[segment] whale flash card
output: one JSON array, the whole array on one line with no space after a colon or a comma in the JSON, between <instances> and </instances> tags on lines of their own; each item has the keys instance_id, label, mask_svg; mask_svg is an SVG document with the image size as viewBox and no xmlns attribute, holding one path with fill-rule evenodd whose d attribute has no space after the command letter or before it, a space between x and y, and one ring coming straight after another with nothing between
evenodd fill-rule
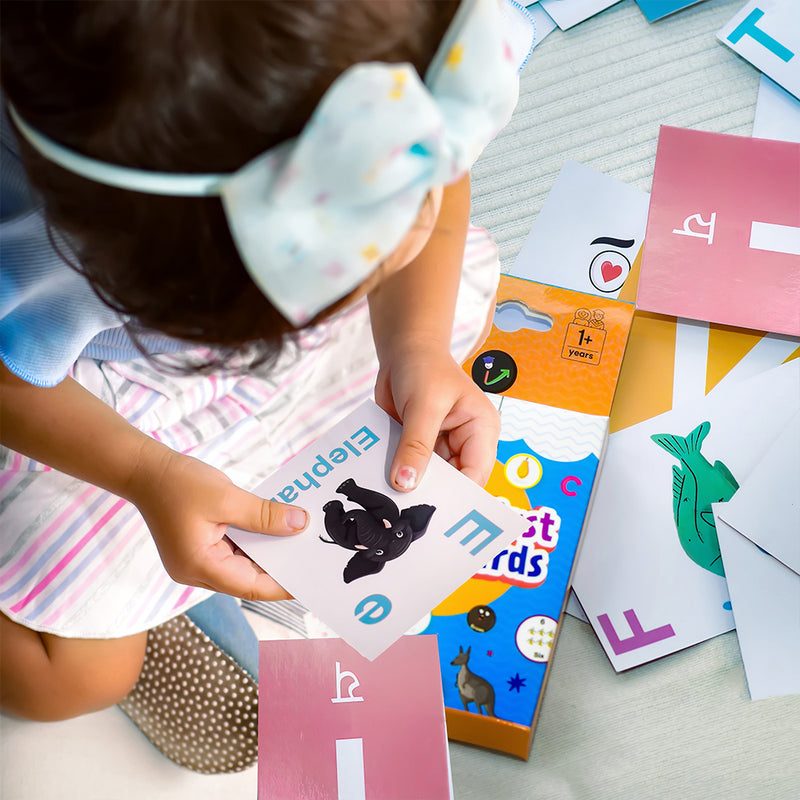
<instances>
[{"instance_id":1,"label":"whale flash card","mask_svg":"<svg viewBox=\"0 0 800 800\"><path fill-rule=\"evenodd\" d=\"M637 307L646 311L795 336L800 335L800 144L661 126L638 289Z\"/></svg>"},{"instance_id":2,"label":"whale flash card","mask_svg":"<svg viewBox=\"0 0 800 800\"><path fill-rule=\"evenodd\" d=\"M260 497L304 507L311 518L308 528L296 536L272 537L231 528L228 536L300 602L366 658L373 659L421 620L428 612L530 526L520 513L497 500L435 454L419 486L409 494L395 491L388 483L388 473L400 436L400 425L374 403L368 400L254 490Z\"/></svg>"},{"instance_id":3,"label":"whale flash card","mask_svg":"<svg viewBox=\"0 0 800 800\"><path fill-rule=\"evenodd\" d=\"M708 395L695 405L685 405L610 435L572 586L615 670L625 670L675 652L735 627L711 505L724 517L724 507L796 413L800 397L800 358Z\"/></svg>"}]
</instances>

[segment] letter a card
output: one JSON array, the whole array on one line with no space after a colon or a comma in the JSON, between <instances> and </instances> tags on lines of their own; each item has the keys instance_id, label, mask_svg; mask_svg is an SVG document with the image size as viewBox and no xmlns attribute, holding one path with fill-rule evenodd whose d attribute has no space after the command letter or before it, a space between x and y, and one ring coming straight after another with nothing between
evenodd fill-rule
<instances>
[{"instance_id":1,"label":"letter a card","mask_svg":"<svg viewBox=\"0 0 800 800\"><path fill-rule=\"evenodd\" d=\"M422 480L413 492L396 492L389 484L389 471L400 436L401 426L369 400L305 449L254 490L264 498L305 508L311 520L306 530L296 536L274 537L230 528L228 536L301 603L368 659L375 658L399 637L426 619L430 611L529 527L526 518L495 498L435 454Z\"/></svg>"},{"instance_id":2,"label":"letter a card","mask_svg":"<svg viewBox=\"0 0 800 800\"><path fill-rule=\"evenodd\" d=\"M278 798L338 798L342 800L408 800L412 798L447 800L453 797L436 636L404 636L373 662L365 659L340 639L261 641L259 652L258 800Z\"/></svg>"},{"instance_id":3,"label":"letter a card","mask_svg":"<svg viewBox=\"0 0 800 800\"><path fill-rule=\"evenodd\" d=\"M663 126L660 131L637 298L638 308L657 313L794 336L800 335L800 144L720 134Z\"/></svg>"}]
</instances>

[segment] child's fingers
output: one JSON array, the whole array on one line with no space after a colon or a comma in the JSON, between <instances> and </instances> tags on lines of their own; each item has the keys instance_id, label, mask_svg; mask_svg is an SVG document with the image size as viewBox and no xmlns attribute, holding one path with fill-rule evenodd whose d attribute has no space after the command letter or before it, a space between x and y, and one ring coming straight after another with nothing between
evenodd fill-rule
<instances>
[{"instance_id":1,"label":"child's fingers","mask_svg":"<svg viewBox=\"0 0 800 800\"><path fill-rule=\"evenodd\" d=\"M287 599L291 599L291 595L267 573L248 558L244 553L233 556L235 564L230 571L231 582L227 593L248 600L272 601Z\"/></svg>"},{"instance_id":2,"label":"child's fingers","mask_svg":"<svg viewBox=\"0 0 800 800\"><path fill-rule=\"evenodd\" d=\"M460 471L480 486L484 486L488 480L495 462L498 437L500 432L500 419L492 407L491 414L474 417L464 424L450 431L448 435L448 450L452 453L451 460L456 456Z\"/></svg>"},{"instance_id":3,"label":"child's fingers","mask_svg":"<svg viewBox=\"0 0 800 800\"><path fill-rule=\"evenodd\" d=\"M275 535L289 535L298 533L308 526L308 515L304 509L294 506L286 505L265 500L238 487L233 487L226 505L226 512L224 521L230 525L254 532Z\"/></svg>"},{"instance_id":4,"label":"child's fingers","mask_svg":"<svg viewBox=\"0 0 800 800\"><path fill-rule=\"evenodd\" d=\"M224 538L210 549L206 562L203 566L205 588L250 600L273 600L288 599L292 596L267 573L229 540Z\"/></svg>"},{"instance_id":5,"label":"child's fingers","mask_svg":"<svg viewBox=\"0 0 800 800\"><path fill-rule=\"evenodd\" d=\"M494 463L496 450L496 437L492 437L486 430L482 435L477 435L466 440L459 454L459 467L461 472L480 486L484 486L488 480Z\"/></svg>"},{"instance_id":6,"label":"child's fingers","mask_svg":"<svg viewBox=\"0 0 800 800\"><path fill-rule=\"evenodd\" d=\"M402 432L390 472L390 479L393 486L400 491L410 491L417 486L428 465L439 434L442 416L428 406L409 404L405 412Z\"/></svg>"}]
</instances>

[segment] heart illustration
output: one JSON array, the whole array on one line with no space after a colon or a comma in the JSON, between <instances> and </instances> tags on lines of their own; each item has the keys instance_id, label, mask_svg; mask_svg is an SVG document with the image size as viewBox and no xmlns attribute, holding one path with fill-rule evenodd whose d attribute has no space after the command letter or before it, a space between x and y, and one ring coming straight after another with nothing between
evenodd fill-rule
<instances>
[{"instance_id":1,"label":"heart illustration","mask_svg":"<svg viewBox=\"0 0 800 800\"><path fill-rule=\"evenodd\" d=\"M601 272L603 279L607 283L619 277L622 273L622 268L620 265L616 265L609 261L604 261L601 266Z\"/></svg>"}]
</instances>

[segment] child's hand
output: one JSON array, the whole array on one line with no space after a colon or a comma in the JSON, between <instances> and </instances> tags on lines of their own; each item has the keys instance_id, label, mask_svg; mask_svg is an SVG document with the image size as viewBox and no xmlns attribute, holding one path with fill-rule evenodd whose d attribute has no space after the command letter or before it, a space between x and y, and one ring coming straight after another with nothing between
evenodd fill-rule
<instances>
[{"instance_id":1,"label":"child's hand","mask_svg":"<svg viewBox=\"0 0 800 800\"><path fill-rule=\"evenodd\" d=\"M3 444L38 461L100 487L132 502L140 511L149 528L167 571L175 580L249 599L281 599L289 596L284 589L225 538L228 525L271 535L285 535L298 532L307 526L307 514L301 509L268 502L235 486L223 473L191 457L181 455L140 432L112 409L69 377L53 388L39 388L16 377L0 363L0 433Z\"/></svg>"},{"instance_id":2,"label":"child's hand","mask_svg":"<svg viewBox=\"0 0 800 800\"><path fill-rule=\"evenodd\" d=\"M390 472L392 483L397 489L408 490L414 488L422 476L434 451L481 486L487 482L496 457L496 450L500 429L500 419L493 405L453 359L449 352L437 352L431 348L420 348L417 352L395 359L379 372L375 395L377 403L403 423L403 430Z\"/></svg>"},{"instance_id":3,"label":"child's hand","mask_svg":"<svg viewBox=\"0 0 800 800\"><path fill-rule=\"evenodd\" d=\"M392 484L400 490L410 490L419 482L434 451L480 485L486 484L495 460L500 428L499 416L489 400L452 358L450 345L470 208L470 176L444 188L437 220L422 251L409 264L385 277L369 294L370 315L380 367L375 393L377 403L404 424L403 430L390 472Z\"/></svg>"},{"instance_id":4,"label":"child's hand","mask_svg":"<svg viewBox=\"0 0 800 800\"><path fill-rule=\"evenodd\" d=\"M264 500L234 485L224 473L196 459L159 447L145 447L150 452L144 454L127 496L133 501L146 521L165 567L174 580L251 600L276 600L291 597L288 593L225 536L230 524L247 530L274 535L290 535L305 529L308 520L306 513L301 509Z\"/></svg>"}]
</instances>

